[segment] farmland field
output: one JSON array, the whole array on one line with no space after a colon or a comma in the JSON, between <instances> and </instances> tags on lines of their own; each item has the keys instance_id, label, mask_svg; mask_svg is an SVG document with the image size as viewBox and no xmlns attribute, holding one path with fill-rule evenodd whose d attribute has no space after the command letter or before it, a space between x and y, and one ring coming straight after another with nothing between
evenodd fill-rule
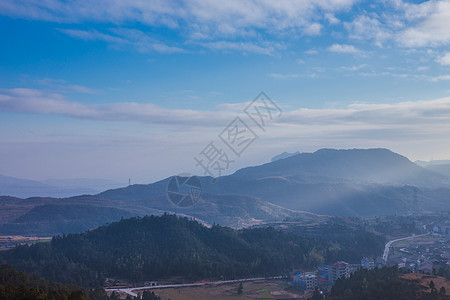
<instances>
[{"instance_id":1,"label":"farmland field","mask_svg":"<svg viewBox=\"0 0 450 300\"><path fill-rule=\"evenodd\" d=\"M279 280L274 280L270 281L265 281L243 282L243 293L239 296L237 292L239 284L238 283L208 286L179 288L157 289L152 289L153 292L164 300L186 300L209 299L219 300L236 299L303 299L305 295L302 291L290 287L286 282Z\"/></svg>"}]
</instances>

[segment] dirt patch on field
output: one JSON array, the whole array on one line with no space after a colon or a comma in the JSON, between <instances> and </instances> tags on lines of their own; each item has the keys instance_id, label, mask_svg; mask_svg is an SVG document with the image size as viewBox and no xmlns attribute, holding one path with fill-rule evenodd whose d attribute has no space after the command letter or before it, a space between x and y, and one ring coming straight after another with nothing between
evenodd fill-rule
<instances>
[{"instance_id":1,"label":"dirt patch on field","mask_svg":"<svg viewBox=\"0 0 450 300\"><path fill-rule=\"evenodd\" d=\"M32 244L40 242L47 242L52 241L50 237L35 237L13 236L0 236L0 251L3 250L7 250L12 248L16 246L17 245Z\"/></svg>"},{"instance_id":2,"label":"dirt patch on field","mask_svg":"<svg viewBox=\"0 0 450 300\"><path fill-rule=\"evenodd\" d=\"M297 298L300 296L289 292L285 290L280 290L278 291L274 291L270 292L271 295L276 297L291 298Z\"/></svg>"},{"instance_id":3,"label":"dirt patch on field","mask_svg":"<svg viewBox=\"0 0 450 300\"><path fill-rule=\"evenodd\" d=\"M417 283L424 288L424 291L426 291L430 292L429 285L431 281L433 281L436 289L439 291L441 287L444 287L446 291L446 295L450 295L450 281L443 277L437 276L420 274L416 273L410 273L412 274L407 274L399 276L403 279Z\"/></svg>"}]
</instances>

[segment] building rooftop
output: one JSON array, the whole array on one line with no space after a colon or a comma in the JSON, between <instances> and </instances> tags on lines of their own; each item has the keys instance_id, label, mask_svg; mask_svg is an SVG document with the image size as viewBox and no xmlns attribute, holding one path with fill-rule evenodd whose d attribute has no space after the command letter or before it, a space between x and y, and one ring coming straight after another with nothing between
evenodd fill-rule
<instances>
[{"instance_id":1,"label":"building rooftop","mask_svg":"<svg viewBox=\"0 0 450 300\"><path fill-rule=\"evenodd\" d=\"M344 268L348 266L348 263L341 261L339 262L337 262L329 266L340 268Z\"/></svg>"}]
</instances>

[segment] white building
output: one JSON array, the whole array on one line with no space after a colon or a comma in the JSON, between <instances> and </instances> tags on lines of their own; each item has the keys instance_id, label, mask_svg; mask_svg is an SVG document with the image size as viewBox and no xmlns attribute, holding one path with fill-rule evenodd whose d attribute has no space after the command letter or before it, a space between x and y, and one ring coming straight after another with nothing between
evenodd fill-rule
<instances>
[{"instance_id":1,"label":"white building","mask_svg":"<svg viewBox=\"0 0 450 300\"><path fill-rule=\"evenodd\" d=\"M364 257L361 260L361 267L365 269L369 269L370 270L375 268L375 263L373 259L372 258Z\"/></svg>"},{"instance_id":2,"label":"white building","mask_svg":"<svg viewBox=\"0 0 450 300\"><path fill-rule=\"evenodd\" d=\"M375 265L377 268L381 268L385 266L386 264L385 260L380 257L378 257L377 259L376 257Z\"/></svg>"},{"instance_id":3,"label":"white building","mask_svg":"<svg viewBox=\"0 0 450 300\"><path fill-rule=\"evenodd\" d=\"M349 264L343 261L339 261L329 266L329 270L328 277L331 284L335 284L333 283L338 279L342 277L346 278L350 277L350 269Z\"/></svg>"},{"instance_id":4,"label":"white building","mask_svg":"<svg viewBox=\"0 0 450 300\"><path fill-rule=\"evenodd\" d=\"M318 280L316 275L310 274L300 274L294 276L294 286L295 286L303 290L314 290L316 286L317 288L318 282Z\"/></svg>"}]
</instances>

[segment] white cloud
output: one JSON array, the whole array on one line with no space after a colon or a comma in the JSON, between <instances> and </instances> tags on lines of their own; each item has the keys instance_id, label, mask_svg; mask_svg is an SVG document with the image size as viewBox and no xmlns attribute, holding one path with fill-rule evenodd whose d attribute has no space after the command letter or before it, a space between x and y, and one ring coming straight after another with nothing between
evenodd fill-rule
<instances>
[{"instance_id":1,"label":"white cloud","mask_svg":"<svg viewBox=\"0 0 450 300\"><path fill-rule=\"evenodd\" d=\"M441 81L445 81L450 80L450 75L437 75L439 76L434 76L429 78L430 81L436 82Z\"/></svg>"},{"instance_id":2,"label":"white cloud","mask_svg":"<svg viewBox=\"0 0 450 300\"><path fill-rule=\"evenodd\" d=\"M293 79L297 78L304 77L304 75L296 73L285 74L279 73L269 73L268 76L277 79Z\"/></svg>"},{"instance_id":3,"label":"white cloud","mask_svg":"<svg viewBox=\"0 0 450 300\"><path fill-rule=\"evenodd\" d=\"M15 89L0 89L0 110L34 114L63 115L84 119L115 121L140 122L144 123L174 125L209 126L214 125L221 126L235 117L237 113L244 108L246 103L222 104L217 110L209 111L199 111L187 109L166 109L151 103L144 103L126 102L101 105L88 105L68 100L61 94L51 93L33 89L17 88ZM340 109L310 109L304 108L292 111L285 111L284 116L278 120L280 124L303 125L320 125L327 127L339 124L343 126L358 124L362 124L373 127L388 125L403 125L413 127L429 124L431 130L438 123L450 128L450 98L443 98L431 101L407 102L392 104L360 104L356 103ZM273 74L269 76L279 78L298 78L299 74Z\"/></svg>"},{"instance_id":4,"label":"white cloud","mask_svg":"<svg viewBox=\"0 0 450 300\"><path fill-rule=\"evenodd\" d=\"M238 115L247 120L242 113L245 103L224 104L211 111L168 109L149 103L139 103L127 102L102 105L90 105L68 100L61 94L29 89L0 89L0 110L21 113L47 115L46 122L55 125L50 115L62 115L74 118L73 122L62 122L62 125L72 123L67 129L76 131L77 137L48 136L45 129L35 126L38 133L25 136L20 132L0 132L3 143L3 153L13 153L12 149L30 149L30 165L35 164L36 158L31 152L41 149L38 153L40 159L50 164L49 170L59 169L53 166L66 166L64 172L78 172L72 162L77 161L76 166L86 166L83 171L93 167L104 170L99 161L105 162L106 173L131 174L142 167L143 161L153 168L158 167L179 170L180 166L192 167L191 172L198 171L186 161L201 150L208 143L232 120ZM297 108L289 111L283 108L283 103L278 103L284 112L282 117L273 120L259 142L257 147L251 149L246 158L256 155L262 159L269 152L280 152L287 147L296 147L303 149L330 147L344 148L386 147L403 154L417 156L424 153L438 153L448 155L445 151L450 145L450 97L431 101L407 102L388 104L354 104L338 108ZM110 170L109 166L118 159L118 146L124 151L122 158L136 157L135 165L130 169L128 160L125 169ZM86 132L82 130L85 126L76 126L89 120L107 121L98 123ZM23 165L23 157L19 156L9 164L11 171ZM35 166L40 173L44 172L41 163ZM51 126L50 132L59 131L59 127ZM242 166L248 165L249 161L243 160ZM59 158L56 162L53 154L57 154ZM61 151L61 144L68 151ZM90 155L94 150L99 155ZM47 140L48 148L43 148ZM52 153L44 158L46 153ZM25 140L28 146L24 147Z\"/></svg>"},{"instance_id":5,"label":"white cloud","mask_svg":"<svg viewBox=\"0 0 450 300\"><path fill-rule=\"evenodd\" d=\"M314 35L318 35L321 33L322 25L318 23L311 23L304 27L304 31L303 29L304 34L314 36Z\"/></svg>"},{"instance_id":6,"label":"white cloud","mask_svg":"<svg viewBox=\"0 0 450 300\"><path fill-rule=\"evenodd\" d=\"M415 5L411 4L406 6L406 16L409 22L414 25L408 27L397 35L398 42L402 45L410 47L431 47L444 45L448 45L450 42L450 1L430 1Z\"/></svg>"},{"instance_id":7,"label":"white cloud","mask_svg":"<svg viewBox=\"0 0 450 300\"><path fill-rule=\"evenodd\" d=\"M391 34L383 23L379 20L377 15L372 16L364 15L360 15L355 18L352 22L345 23L345 27L349 32L349 37L352 38L362 40L368 39L373 40L376 45L381 47L386 40L390 38Z\"/></svg>"},{"instance_id":8,"label":"white cloud","mask_svg":"<svg viewBox=\"0 0 450 300\"><path fill-rule=\"evenodd\" d=\"M340 20L333 15L335 14L330 13L326 13L325 16L327 20L330 24L335 25L340 23Z\"/></svg>"},{"instance_id":9,"label":"white cloud","mask_svg":"<svg viewBox=\"0 0 450 300\"><path fill-rule=\"evenodd\" d=\"M344 44L333 44L332 46L328 47L328 51L337 53L352 54L360 54L363 52L352 45Z\"/></svg>"},{"instance_id":10,"label":"white cloud","mask_svg":"<svg viewBox=\"0 0 450 300\"><path fill-rule=\"evenodd\" d=\"M310 49L304 52L304 53L309 55L313 55L318 54L318 51L314 49Z\"/></svg>"},{"instance_id":11,"label":"white cloud","mask_svg":"<svg viewBox=\"0 0 450 300\"><path fill-rule=\"evenodd\" d=\"M450 65L450 52L448 53L447 53L441 57L436 60L436 61L442 65L446 66Z\"/></svg>"},{"instance_id":12,"label":"white cloud","mask_svg":"<svg viewBox=\"0 0 450 300\"><path fill-rule=\"evenodd\" d=\"M361 14L356 16L351 22L346 22L345 27L348 31L350 38L362 40L370 40L380 47L389 42L393 42L400 46L413 48L416 47L435 47L444 46L450 44L450 6L450 2L446 0L441 0L427 1L417 4L405 2L401 0L395 1L384 1L372 12L365 11Z\"/></svg>"},{"instance_id":13,"label":"white cloud","mask_svg":"<svg viewBox=\"0 0 450 300\"><path fill-rule=\"evenodd\" d=\"M137 23L172 30L189 44L194 41L213 48L222 48L227 51L234 49L239 52L245 45L238 47L238 42L248 44L249 52L262 52L257 48L263 41L308 35L318 35L322 33L325 26L333 26L342 22L337 17L340 12L350 12L357 0L305 0L301 1L283 0L274 1L240 0L157 0L147 1L135 0L123 1L96 0L74 1L50 0L45 1L31 0L5 0L0 2L0 14L13 17L49 21L76 25L85 22L108 24L118 27L117 32L73 29L63 29L64 32L74 37L87 40L102 40L117 46L129 45L143 52L153 51L169 53L182 51L182 47L158 40L147 33L127 31L123 28L126 24ZM407 47L436 47L450 44L450 2L446 0L434 0L416 4L397 0L395 1L380 1L365 10L354 9L354 19L344 23L349 39L369 40L381 47L390 42ZM222 41L223 45L215 44Z\"/></svg>"},{"instance_id":14,"label":"white cloud","mask_svg":"<svg viewBox=\"0 0 450 300\"><path fill-rule=\"evenodd\" d=\"M242 42L220 41L215 42L209 42L197 43L201 46L212 50L229 51L231 50L246 53L253 53L267 55L273 55L277 49L281 49L285 47L280 44L274 43L265 43L260 45L248 42Z\"/></svg>"},{"instance_id":15,"label":"white cloud","mask_svg":"<svg viewBox=\"0 0 450 300\"><path fill-rule=\"evenodd\" d=\"M436 123L445 123L450 127L450 98L444 98L430 101L404 102L389 104L370 104L358 103L352 104L345 108L339 109L310 110L309 115L319 119L326 118L328 122L333 123L337 121L342 121L346 123L362 123L374 125L390 125L401 124L414 127L418 124L422 124L427 123L431 124ZM296 115L302 111L297 111L292 114Z\"/></svg>"},{"instance_id":16,"label":"white cloud","mask_svg":"<svg viewBox=\"0 0 450 300\"><path fill-rule=\"evenodd\" d=\"M116 47L128 47L143 53L155 51L161 53L170 53L185 52L182 48L166 45L165 43L161 42L156 39L151 37L146 33L136 29L122 28L111 28L109 33L105 33L94 30L61 29L60 31L70 36L84 40L93 41L100 40L108 43Z\"/></svg>"},{"instance_id":17,"label":"white cloud","mask_svg":"<svg viewBox=\"0 0 450 300\"><path fill-rule=\"evenodd\" d=\"M362 69L367 67L369 65L365 64L361 64L359 65L349 66L345 66L341 68L341 69L349 71L358 71Z\"/></svg>"},{"instance_id":18,"label":"white cloud","mask_svg":"<svg viewBox=\"0 0 450 300\"><path fill-rule=\"evenodd\" d=\"M71 84L62 79L46 78L41 78L43 79L32 80L32 82L53 90L58 93L74 93L89 94L93 94L98 93L98 91L94 89L81 85L75 84Z\"/></svg>"},{"instance_id":19,"label":"white cloud","mask_svg":"<svg viewBox=\"0 0 450 300\"><path fill-rule=\"evenodd\" d=\"M74 117L78 117L95 118L96 114L95 111L80 103L67 101L61 94L44 92L39 90L22 88L4 90L4 89L0 90L0 108L5 111L9 111L39 114L59 114L70 115Z\"/></svg>"},{"instance_id":20,"label":"white cloud","mask_svg":"<svg viewBox=\"0 0 450 300\"><path fill-rule=\"evenodd\" d=\"M223 1L219 0L161 0L143 1L137 0L121 1L97 0L75 1L50 0L46 1L30 0L5 0L0 2L0 14L15 17L66 23L96 22L117 24L118 26L132 22L136 22L147 25L165 27L178 30L193 39L229 39L233 37L255 36L255 30L272 35L298 33L308 35L317 35L321 33L322 22L326 20L334 25L337 21L335 14L347 10L352 7L356 0L305 0L301 1L281 0L276 1L238 0ZM81 38L90 38L93 33L71 32ZM114 36L100 36L96 33L96 38L111 39L118 43Z\"/></svg>"},{"instance_id":21,"label":"white cloud","mask_svg":"<svg viewBox=\"0 0 450 300\"><path fill-rule=\"evenodd\" d=\"M235 116L229 111L222 111L204 112L191 110L187 109L183 110L171 110L163 108L151 103L138 103L132 102L114 103L103 105L86 105L79 102L71 101L67 100L62 94L47 92L34 89L17 88L13 89L0 89L0 110L7 111L33 114L56 115L63 115L71 117L86 119L110 121L120 121L137 122L159 124L192 124L196 126L210 126L216 124L222 125Z\"/></svg>"}]
</instances>

